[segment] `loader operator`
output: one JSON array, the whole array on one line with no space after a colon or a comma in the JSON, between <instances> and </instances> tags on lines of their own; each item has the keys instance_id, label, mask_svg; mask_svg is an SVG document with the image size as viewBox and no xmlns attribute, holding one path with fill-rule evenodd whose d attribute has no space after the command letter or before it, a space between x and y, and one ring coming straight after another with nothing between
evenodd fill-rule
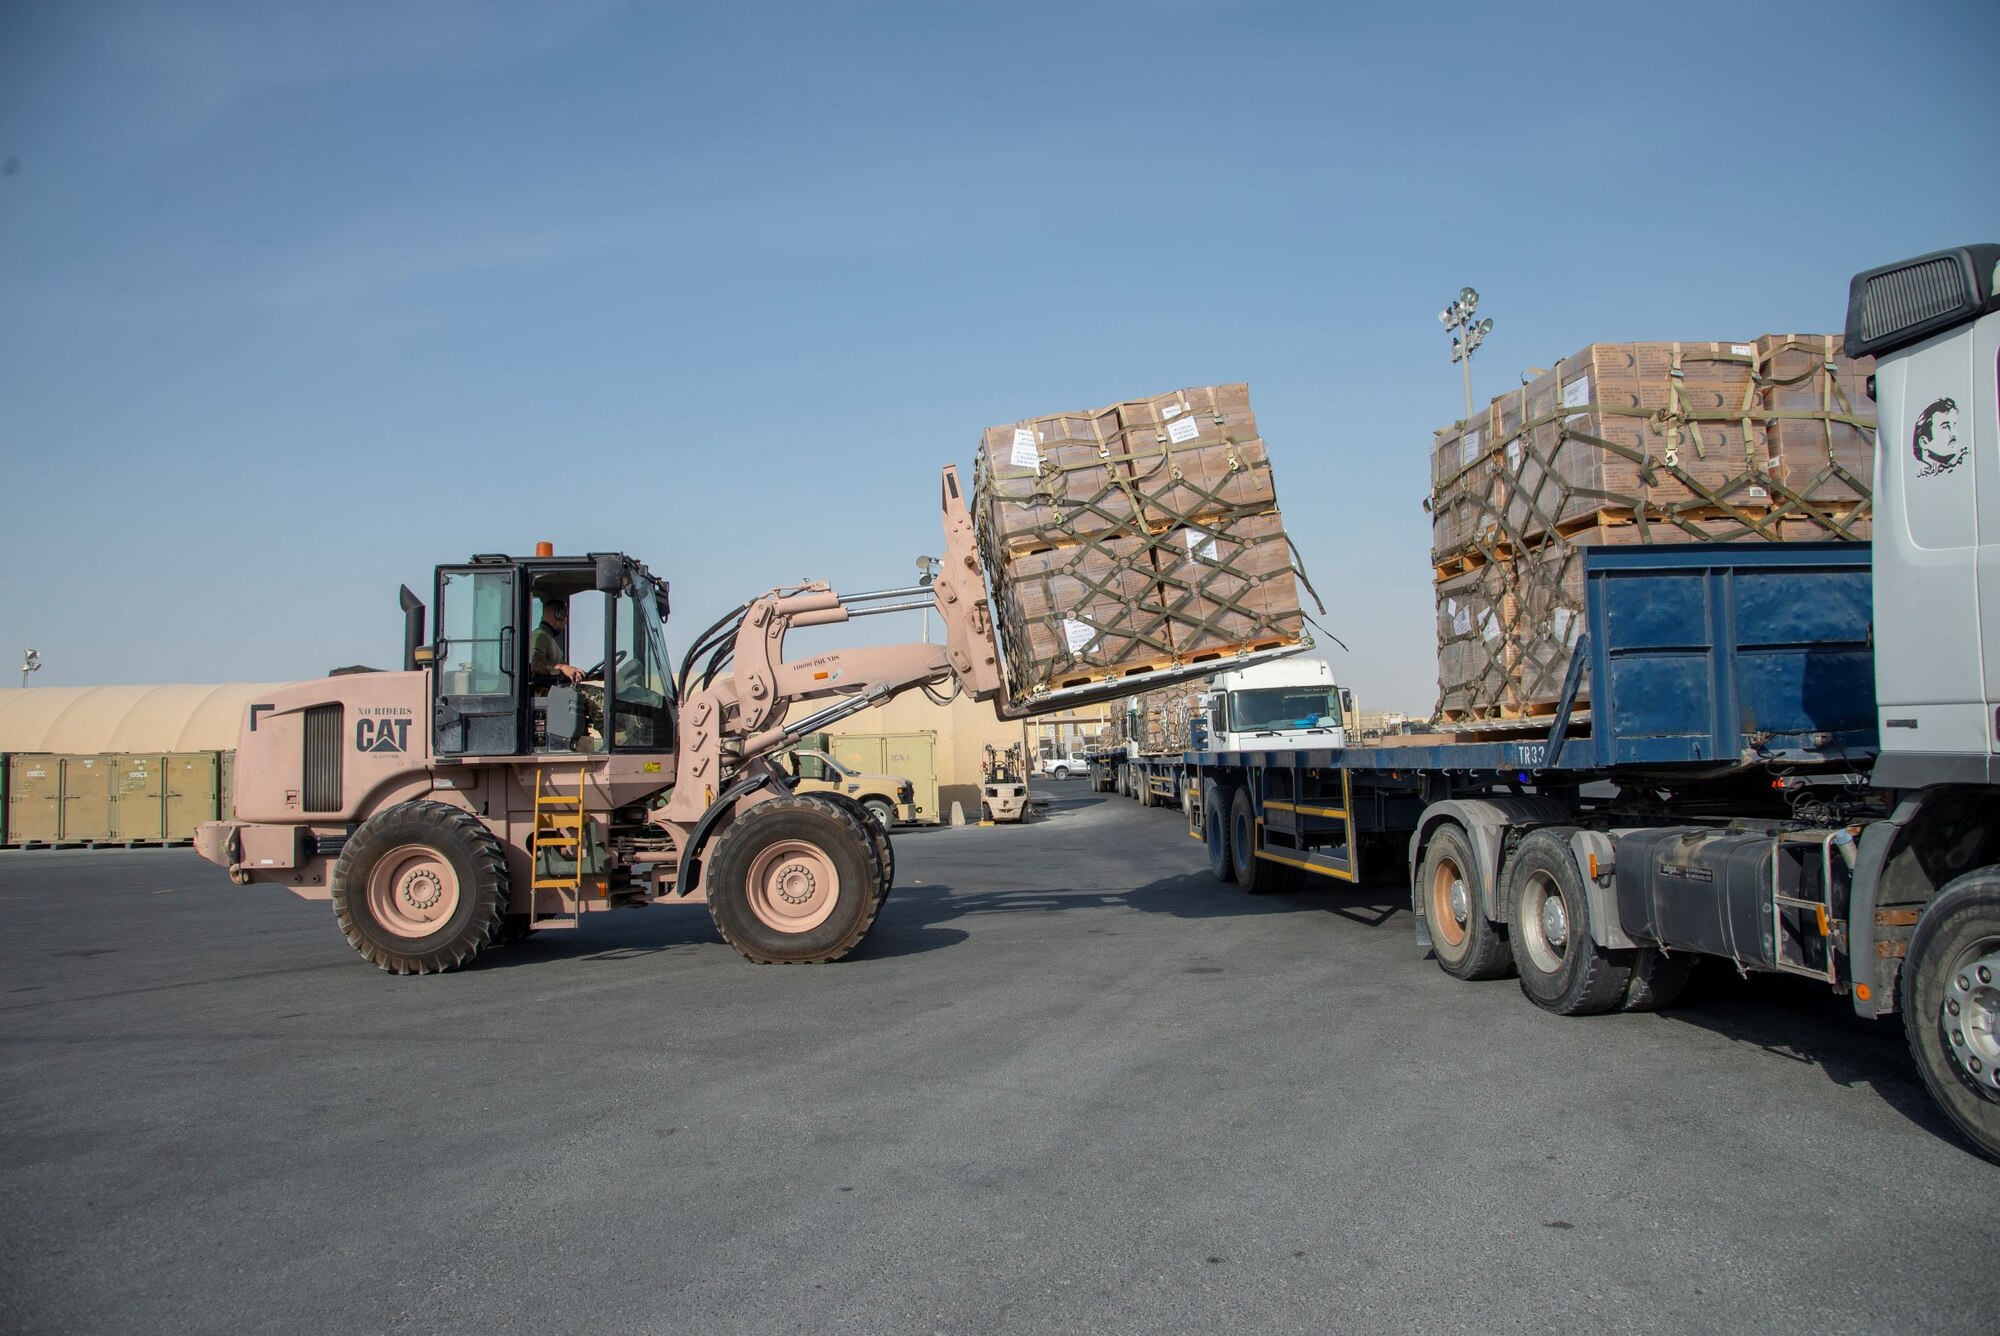
<instances>
[{"instance_id":1,"label":"loader operator","mask_svg":"<svg viewBox=\"0 0 2000 1336\"><path fill-rule=\"evenodd\" d=\"M552 596L542 596L542 617L530 640L530 681L550 685L567 684L578 688L578 699L587 736L576 743L577 750L594 751L600 746L603 733L603 708L602 685L585 685L585 673L566 661L566 644L568 629L568 602Z\"/></svg>"},{"instance_id":2,"label":"loader operator","mask_svg":"<svg viewBox=\"0 0 2000 1336\"><path fill-rule=\"evenodd\" d=\"M542 617L531 639L530 672L536 678L557 678L572 685L583 681L584 673L564 660L568 626L568 603L545 596L542 600Z\"/></svg>"}]
</instances>

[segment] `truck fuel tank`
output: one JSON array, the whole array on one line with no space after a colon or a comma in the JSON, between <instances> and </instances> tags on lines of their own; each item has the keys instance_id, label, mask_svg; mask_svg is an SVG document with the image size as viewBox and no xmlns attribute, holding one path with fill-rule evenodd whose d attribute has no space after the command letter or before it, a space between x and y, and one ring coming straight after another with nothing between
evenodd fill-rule
<instances>
[{"instance_id":1,"label":"truck fuel tank","mask_svg":"<svg viewBox=\"0 0 2000 1336\"><path fill-rule=\"evenodd\" d=\"M1838 935L1846 917L1850 875L1848 862L1835 852L1845 841L1845 831L1739 832L1705 827L1672 827L1618 832L1615 836L1615 892L1622 926L1633 939L1725 957L1744 967L1808 974L1833 980Z\"/></svg>"}]
</instances>

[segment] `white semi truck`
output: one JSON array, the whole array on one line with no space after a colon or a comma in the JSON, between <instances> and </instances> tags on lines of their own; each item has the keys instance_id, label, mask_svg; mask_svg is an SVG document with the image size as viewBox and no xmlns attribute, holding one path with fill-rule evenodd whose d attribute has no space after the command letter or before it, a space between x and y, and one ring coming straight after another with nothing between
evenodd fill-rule
<instances>
[{"instance_id":1,"label":"white semi truck","mask_svg":"<svg viewBox=\"0 0 2000 1336\"><path fill-rule=\"evenodd\" d=\"M1346 747L1352 695L1338 686L1328 663L1316 658L1292 657L1218 672L1201 684L1155 690L1128 700L1118 723L1118 739L1091 757L1093 784L1098 791L1118 791L1148 806L1188 806L1194 754L1203 750L1259 748L1277 750L1301 747Z\"/></svg>"}]
</instances>

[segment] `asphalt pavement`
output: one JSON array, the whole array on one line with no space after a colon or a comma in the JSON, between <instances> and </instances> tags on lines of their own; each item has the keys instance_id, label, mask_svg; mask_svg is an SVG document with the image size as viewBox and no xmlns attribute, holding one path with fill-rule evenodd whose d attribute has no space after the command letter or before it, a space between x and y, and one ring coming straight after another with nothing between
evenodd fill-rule
<instances>
[{"instance_id":1,"label":"asphalt pavement","mask_svg":"<svg viewBox=\"0 0 2000 1336\"><path fill-rule=\"evenodd\" d=\"M829 967L753 967L724 946L698 904L605 914L494 952L459 974L400 980L380 973L344 945L327 905L229 882L187 850L0 853L0 1328L16 1332L897 1332L1994 1331L2000 1169L1972 1156L1928 1102L1894 1024L1864 1022L1813 983L1706 970L1672 1012L1564 1021L1534 1009L1511 981L1459 984L1416 951L1402 887L1392 884L1255 899L1212 881L1178 814L1090 796L1068 781L1042 821L898 835L899 888L859 952Z\"/></svg>"}]
</instances>

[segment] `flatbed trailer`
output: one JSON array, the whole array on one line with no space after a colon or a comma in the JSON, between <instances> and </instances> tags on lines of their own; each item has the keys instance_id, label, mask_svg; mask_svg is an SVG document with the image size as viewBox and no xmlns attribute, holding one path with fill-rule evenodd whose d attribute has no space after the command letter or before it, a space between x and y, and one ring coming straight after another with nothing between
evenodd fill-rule
<instances>
[{"instance_id":1,"label":"flatbed trailer","mask_svg":"<svg viewBox=\"0 0 2000 1336\"><path fill-rule=\"evenodd\" d=\"M2000 861L1993 790L1959 785L1881 786L1872 774L1878 751L1869 544L1811 543L1590 549L1585 556L1585 615L1556 714L1507 736L1408 746L1190 752L1190 833L1206 843L1213 874L1253 893L1407 876L1416 942L1448 973L1468 981L1519 973L1530 1000L1560 1015L1651 1009L1673 1002L1698 955L1722 957L1738 968L1817 977L1872 1019L1908 1006L1907 962L1928 900ZM2000 1151L2000 1083L1984 1054L1992 1035L1941 1030L1925 1015L1910 1024L1919 1066L1953 1119L1988 1156ZM1972 1017L1991 982L1969 974L1955 983Z\"/></svg>"}]
</instances>

